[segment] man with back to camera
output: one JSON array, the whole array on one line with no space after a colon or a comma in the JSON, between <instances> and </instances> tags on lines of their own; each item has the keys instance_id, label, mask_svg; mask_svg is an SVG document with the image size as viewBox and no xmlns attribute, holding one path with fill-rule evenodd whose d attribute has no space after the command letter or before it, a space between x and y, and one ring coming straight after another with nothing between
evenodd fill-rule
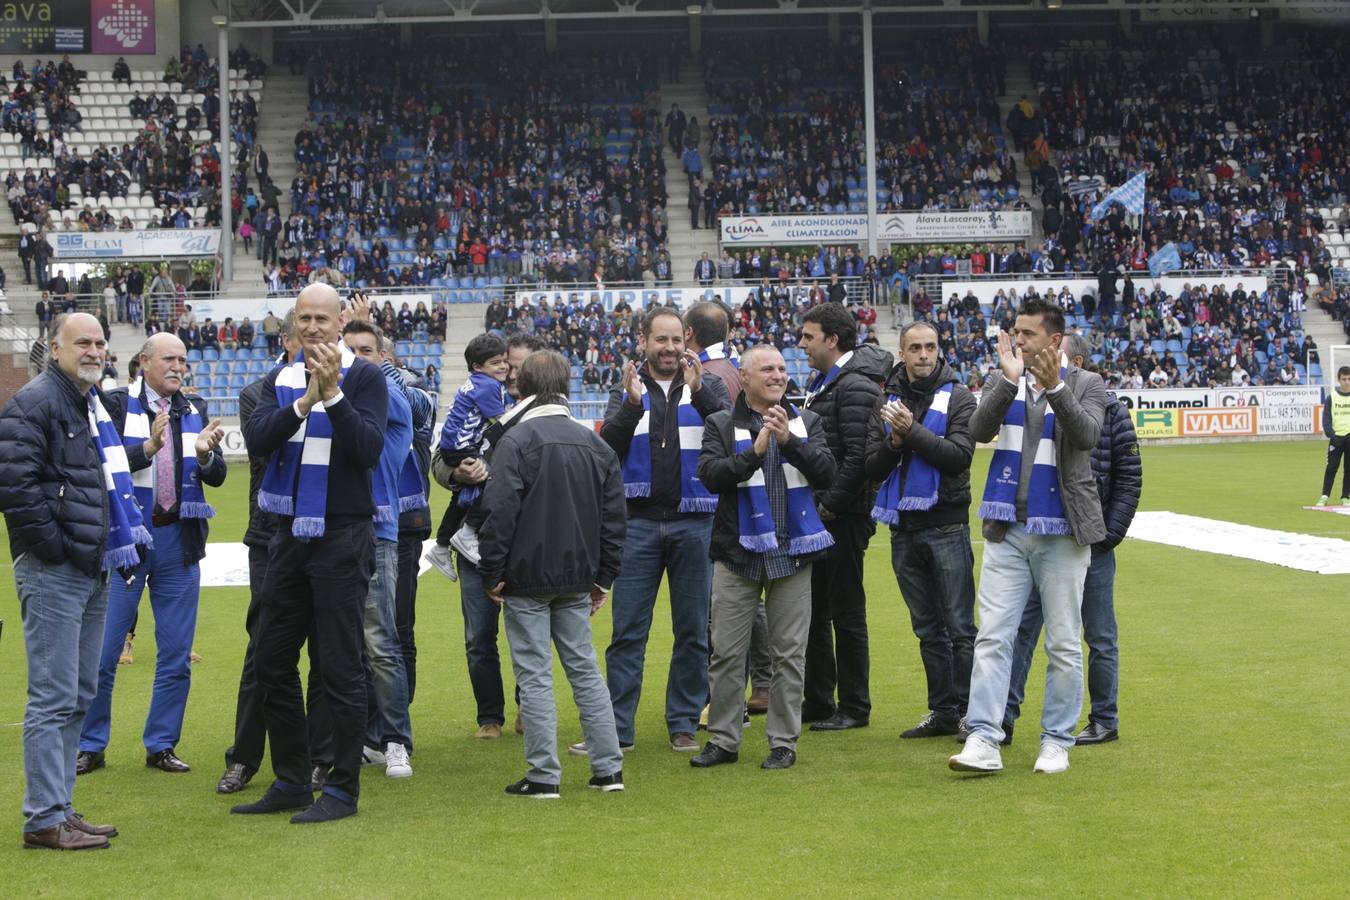
<instances>
[{"instance_id":1,"label":"man with back to camera","mask_svg":"<svg viewBox=\"0 0 1350 900\"><path fill-rule=\"evenodd\" d=\"M587 787L604 792L624 791L623 761L608 694L598 668L589 619L604 603L618 572L625 529L623 480L615 453L596 433L573 420L567 404L570 370L562 355L548 350L532 354L523 362L519 375L520 391L532 400L494 448L491 474L484 491L485 519L480 530L480 572L493 602L502 605L521 702L527 769L525 776L505 789L506 795L558 799L562 772L557 750L556 713L552 691L552 642L569 680L588 747L592 774Z\"/></svg>"},{"instance_id":2,"label":"man with back to camera","mask_svg":"<svg viewBox=\"0 0 1350 900\"><path fill-rule=\"evenodd\" d=\"M245 441L256 452L270 457L258 498L259 507L279 515L278 532L271 542L255 658L276 781L257 803L235 806L231 811L245 815L304 809L291 820L298 824L328 821L356 814L363 740L367 724L366 684L361 665L364 606L374 567L374 503L371 480L383 449L388 400L385 380L378 368L339 344L341 306L337 292L320 282L301 290L294 312L299 346L294 362L270 372L252 415L243 425ZM326 695L333 715L334 761L319 800L314 802L304 706L297 665L299 652L308 637L316 643Z\"/></svg>"},{"instance_id":3,"label":"man with back to camera","mask_svg":"<svg viewBox=\"0 0 1350 900\"><path fill-rule=\"evenodd\" d=\"M126 634L133 629L142 593L149 585L157 651L153 692L143 734L147 767L180 774L191 770L176 754L191 684L190 662L199 601L200 561L204 557L208 528L206 520L215 515L204 495L203 486L220 487L228 473L219 445L224 433L219 420L208 420L206 400L182 393L183 375L187 367L186 348L179 338L167 332L151 336L140 351L140 376L129 387L109 393L119 412L112 416L122 438L139 505L149 518L154 542L129 581L112 584L100 663L99 690L82 727L77 774L86 774L105 765L105 750L110 739L112 694Z\"/></svg>"},{"instance_id":4,"label":"man with back to camera","mask_svg":"<svg viewBox=\"0 0 1350 900\"><path fill-rule=\"evenodd\" d=\"M818 416L784 402L788 373L781 353L770 344L755 344L742 356L742 393L734 408L713 414L706 425L698 469L702 482L719 497L710 552L714 561L710 679L709 742L689 763L697 769L738 762L745 711L746 658L757 608L766 607L772 670L766 729L770 751L761 768L779 770L793 767L800 733L806 646L811 618L812 568L834 541L817 513L813 491L829 486L837 470Z\"/></svg>"},{"instance_id":5,"label":"man with back to camera","mask_svg":"<svg viewBox=\"0 0 1350 900\"><path fill-rule=\"evenodd\" d=\"M708 688L708 624L711 583L709 548L717 500L698 479L697 466L707 417L728 407L727 391L718 377L704 371L701 359L684 345L685 323L675 309L657 306L644 318L639 335L643 364L625 363L622 385L611 393L600 437L620 456L628 517L619 575L614 583L612 637L606 652L606 672L621 748L635 746L637 709L642 686L645 651L652 624L652 613L663 575L668 581L674 639L666 688L665 717L671 749L681 752L698 752L695 733ZM581 754L586 748L579 743L568 749Z\"/></svg>"},{"instance_id":6,"label":"man with back to camera","mask_svg":"<svg viewBox=\"0 0 1350 900\"><path fill-rule=\"evenodd\" d=\"M1330 392L1323 409L1322 429L1329 441L1322 493L1317 505L1326 506L1331 495L1338 468L1343 468L1340 506L1350 506L1350 366L1340 366L1337 371L1337 387Z\"/></svg>"},{"instance_id":7,"label":"man with back to camera","mask_svg":"<svg viewBox=\"0 0 1350 900\"><path fill-rule=\"evenodd\" d=\"M890 525L893 569L919 645L926 678L929 715L900 735L907 739L956 734L968 703L975 633L973 555L968 522L970 498L969 473L974 447L969 425L977 403L956 372L942 359L937 330L932 324L920 321L909 324L900 335L901 360L886 383L885 394L868 431L867 476L881 485L872 513L875 521Z\"/></svg>"},{"instance_id":8,"label":"man with back to camera","mask_svg":"<svg viewBox=\"0 0 1350 900\"><path fill-rule=\"evenodd\" d=\"M1040 586L1046 625L1048 662L1040 753L1033 771L1051 774L1066 771L1083 692L1081 637L1082 591L1093 545L1107 537L1090 458L1101 434L1106 395L1099 375L1069 367L1061 349L1065 319L1057 306L1035 299L1024 302L1014 323L1015 338L1002 331L998 339L999 370L987 379L970 428L976 442L997 440L980 509L986 542L978 591L980 626L976 639L967 720L970 734L961 753L948 760L952 770L991 773L1001 770L1002 721L1008 695L1012 647L1033 584Z\"/></svg>"},{"instance_id":9,"label":"man with back to camera","mask_svg":"<svg viewBox=\"0 0 1350 900\"><path fill-rule=\"evenodd\" d=\"M139 562L141 549L152 541L135 501L125 453L97 385L108 347L98 320L86 313L57 316L50 332L51 358L44 372L17 391L0 412L0 510L4 511L21 611L28 665L28 688L23 730L24 800L24 846L62 850L105 849L118 830L110 825L90 825L73 807L79 732L96 691L110 576L121 577Z\"/></svg>"},{"instance_id":10,"label":"man with back to camera","mask_svg":"<svg viewBox=\"0 0 1350 900\"><path fill-rule=\"evenodd\" d=\"M1102 433L1091 460L1107 536L1091 547L1091 561L1085 577L1081 610L1084 639L1089 648L1087 671L1091 711L1088 724L1075 738L1076 747L1113 742L1119 738L1117 704L1119 661L1118 633L1114 609L1115 549L1124 539L1138 506L1143 483L1139 444L1130 413L1114 395L1108 392ZM1018 715L1032 658L1042 627L1040 595L1034 588L1019 626L1013 653L1008 702L1004 717L1005 739L1009 741ZM1081 369L1091 365L1088 342L1080 335L1066 335L1062 344L1071 364Z\"/></svg>"},{"instance_id":11,"label":"man with back to camera","mask_svg":"<svg viewBox=\"0 0 1350 900\"><path fill-rule=\"evenodd\" d=\"M892 366L891 354L873 345L856 346L856 320L841 304L830 302L812 308L804 315L800 343L815 374L808 387L804 406L818 416L838 470L832 483L815 493L820 516L835 541L825 558L813 567L811 634L807 649L806 678L802 715L814 731L838 731L868 726L870 720L869 653L863 573L864 553L875 527L870 517L874 492L865 472L867 428L882 392L879 386Z\"/></svg>"}]
</instances>

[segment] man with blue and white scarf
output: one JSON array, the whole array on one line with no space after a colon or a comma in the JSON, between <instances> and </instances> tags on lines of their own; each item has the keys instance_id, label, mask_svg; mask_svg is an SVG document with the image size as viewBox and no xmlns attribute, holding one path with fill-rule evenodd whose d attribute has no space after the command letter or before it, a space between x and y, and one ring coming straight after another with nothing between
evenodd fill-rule
<instances>
[{"instance_id":1,"label":"man with blue and white scarf","mask_svg":"<svg viewBox=\"0 0 1350 900\"><path fill-rule=\"evenodd\" d=\"M51 361L44 372L17 391L0 412L0 511L4 512L21 612L27 662L27 698L22 735L24 780L23 837L25 847L72 850L107 848L117 828L89 824L73 807L79 731L97 687L97 667L107 607L109 578L134 565L150 540L133 497L126 455L97 388L108 347L98 320L86 313L57 316L51 328Z\"/></svg>"},{"instance_id":2,"label":"man with blue and white scarf","mask_svg":"<svg viewBox=\"0 0 1350 900\"><path fill-rule=\"evenodd\" d=\"M1063 312L1056 306L1034 298L1023 303L1016 319L1013 337L1001 332L998 341L999 370L987 379L970 428L976 442L997 440L980 509L986 542L978 594L981 625L976 640L967 719L969 734L962 752L948 760L952 770L989 773L1003 768L999 746L1005 736L1002 725L1009 689L1013 644L1033 585L1041 591L1048 659L1040 752L1033 771L1045 773L1065 772L1083 699L1081 604L1092 544L1105 539L1106 531L1090 459L1103 427L1106 395L1100 375L1068 366L1060 347L1065 328Z\"/></svg>"},{"instance_id":3,"label":"man with blue and white scarf","mask_svg":"<svg viewBox=\"0 0 1350 900\"><path fill-rule=\"evenodd\" d=\"M278 516L278 530L270 544L254 658L275 779L259 802L233 807L235 814L261 814L304 809L290 821L301 824L331 821L356 814L363 743L367 725L366 677L362 667L364 613L369 583L374 571L374 497L371 479L384 447L389 392L381 369L338 344L342 304L331 286L317 282L300 292L295 309L295 333L300 345L291 362L268 373L255 408L242 427L249 451L269 458L258 495L258 508ZM317 802L313 796L306 717L297 664L300 650L308 638L314 643L333 724L333 762Z\"/></svg>"},{"instance_id":4,"label":"man with blue and white scarf","mask_svg":"<svg viewBox=\"0 0 1350 900\"><path fill-rule=\"evenodd\" d=\"M99 673L99 690L85 720L80 737L79 775L102 768L111 730L111 700L125 636L133 628L142 594L149 587L157 650L153 691L143 734L147 766L179 775L191 770L176 754L191 683L190 659L198 610L200 579L199 562L205 555L209 519L215 514L204 497L203 486L220 487L228 471L219 445L224 433L219 420L208 420L206 400L182 392L187 363L185 343L170 333L151 335L138 355L141 375L127 388L111 391L108 398L117 411L112 417L125 449L137 501L155 542L127 580L116 579L111 588Z\"/></svg>"},{"instance_id":5,"label":"man with blue and white scarf","mask_svg":"<svg viewBox=\"0 0 1350 900\"><path fill-rule=\"evenodd\" d=\"M961 375L942 360L938 330L930 322L916 321L905 327L900 338L900 363L890 375L869 428L866 466L868 477L880 485L871 518L890 527L893 569L918 642L926 678L928 716L899 736L909 739L955 734L967 706L975 635L973 555L969 529L970 469L974 446L969 426L977 401L961 381Z\"/></svg>"},{"instance_id":6,"label":"man with blue and white scarf","mask_svg":"<svg viewBox=\"0 0 1350 900\"><path fill-rule=\"evenodd\" d=\"M644 658L657 594L663 577L668 578L674 642L666 688L665 717L671 748L680 752L697 752L695 734L708 689L708 623L711 583L710 542L717 499L699 480L697 465L707 417L728 407L727 391L720 379L704 371L702 361L684 346L685 325L677 309L655 306L641 325L642 366L626 363L622 386L612 391L600 436L620 457L627 501L627 528L620 571L614 585L612 637L606 653L606 672L620 745L627 749L635 744L635 718L642 686ZM571 746L574 753L587 752L583 743Z\"/></svg>"},{"instance_id":7,"label":"man with blue and white scarf","mask_svg":"<svg viewBox=\"0 0 1350 900\"><path fill-rule=\"evenodd\" d=\"M710 552L714 562L708 744L690 763L699 769L738 761L745 713L746 658L757 610L765 606L773 664L766 727L770 753L761 765L766 769L785 769L794 765L801 728L806 646L811 620L811 582L813 566L835 542L817 512L813 491L827 487L835 477L836 465L818 415L783 402L788 380L785 359L771 344L758 344L748 349L741 360L743 391L734 408L713 414L706 424L697 473L709 490L719 494Z\"/></svg>"}]
</instances>

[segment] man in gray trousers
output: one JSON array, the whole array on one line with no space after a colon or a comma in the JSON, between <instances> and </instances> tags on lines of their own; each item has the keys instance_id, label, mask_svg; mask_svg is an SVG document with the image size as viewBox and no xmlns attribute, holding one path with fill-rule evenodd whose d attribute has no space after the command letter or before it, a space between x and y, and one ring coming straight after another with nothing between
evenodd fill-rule
<instances>
[{"instance_id":1,"label":"man in gray trousers","mask_svg":"<svg viewBox=\"0 0 1350 900\"><path fill-rule=\"evenodd\" d=\"M531 407L512 421L495 445L482 505L488 514L479 532L481 558L478 568L489 597L503 608L517 684L528 768L524 778L506 788L507 795L558 799L562 772L557 750L556 708L552 694L552 643L556 646L578 708L593 775L588 786L604 792L623 791L622 760L610 698L592 643L590 617L604 605L618 571L625 531L626 501L618 457L593 431L572 419L567 403L570 373L567 361L555 351L539 351L523 361L517 378L521 395Z\"/></svg>"}]
</instances>

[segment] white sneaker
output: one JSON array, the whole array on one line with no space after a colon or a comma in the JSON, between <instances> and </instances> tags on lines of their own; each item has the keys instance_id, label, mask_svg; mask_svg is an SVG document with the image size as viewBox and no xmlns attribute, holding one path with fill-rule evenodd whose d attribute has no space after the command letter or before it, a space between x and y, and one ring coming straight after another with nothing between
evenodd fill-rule
<instances>
[{"instance_id":1,"label":"white sneaker","mask_svg":"<svg viewBox=\"0 0 1350 900\"><path fill-rule=\"evenodd\" d=\"M589 756L589 751L586 742L582 741L569 745L568 752L573 755L582 756ZM621 742L619 748L622 755L626 755L626 753L635 749L635 744L625 744Z\"/></svg>"},{"instance_id":2,"label":"white sneaker","mask_svg":"<svg viewBox=\"0 0 1350 900\"><path fill-rule=\"evenodd\" d=\"M378 750L367 746L363 748L361 766L376 765L382 765L386 764L386 754Z\"/></svg>"},{"instance_id":3,"label":"white sneaker","mask_svg":"<svg viewBox=\"0 0 1350 900\"><path fill-rule=\"evenodd\" d=\"M1067 771L1069 767L1068 751L1062 746L1049 742L1042 742L1040 752L1033 769L1035 773L1055 774Z\"/></svg>"},{"instance_id":4,"label":"white sneaker","mask_svg":"<svg viewBox=\"0 0 1350 900\"><path fill-rule=\"evenodd\" d=\"M463 558L475 566L480 565L480 555L477 531L465 524L452 536L450 545L461 554Z\"/></svg>"},{"instance_id":5,"label":"white sneaker","mask_svg":"<svg viewBox=\"0 0 1350 900\"><path fill-rule=\"evenodd\" d=\"M998 746L972 734L967 740L962 752L949 758L949 768L955 771L990 773L1000 771L1003 767L1000 750Z\"/></svg>"},{"instance_id":6,"label":"white sneaker","mask_svg":"<svg viewBox=\"0 0 1350 900\"><path fill-rule=\"evenodd\" d=\"M454 560L449 547L436 544L433 548L425 553L424 559L452 581L458 581L458 575L454 564Z\"/></svg>"},{"instance_id":7,"label":"white sneaker","mask_svg":"<svg viewBox=\"0 0 1350 900\"><path fill-rule=\"evenodd\" d=\"M386 775L391 778L404 778L412 776L413 772L406 747L401 744L391 742L387 744L385 753Z\"/></svg>"}]
</instances>

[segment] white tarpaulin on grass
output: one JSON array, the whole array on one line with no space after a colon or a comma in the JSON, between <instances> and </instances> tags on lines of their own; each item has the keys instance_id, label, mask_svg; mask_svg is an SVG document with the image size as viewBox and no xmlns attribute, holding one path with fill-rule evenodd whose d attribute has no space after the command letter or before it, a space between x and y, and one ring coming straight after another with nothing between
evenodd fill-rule
<instances>
[{"instance_id":1,"label":"white tarpaulin on grass","mask_svg":"<svg viewBox=\"0 0 1350 900\"><path fill-rule=\"evenodd\" d=\"M1254 527L1237 523L1163 511L1141 512L1135 517L1129 531L1129 538L1193 550L1230 556L1326 575L1350 574L1350 541Z\"/></svg>"},{"instance_id":2,"label":"white tarpaulin on grass","mask_svg":"<svg viewBox=\"0 0 1350 900\"><path fill-rule=\"evenodd\" d=\"M201 587L249 587L248 548L242 543L230 543L222 542L206 544L206 557L200 562ZM428 571L432 567L423 559L420 563L419 575ZM431 540L424 545L424 552L435 541Z\"/></svg>"}]
</instances>

